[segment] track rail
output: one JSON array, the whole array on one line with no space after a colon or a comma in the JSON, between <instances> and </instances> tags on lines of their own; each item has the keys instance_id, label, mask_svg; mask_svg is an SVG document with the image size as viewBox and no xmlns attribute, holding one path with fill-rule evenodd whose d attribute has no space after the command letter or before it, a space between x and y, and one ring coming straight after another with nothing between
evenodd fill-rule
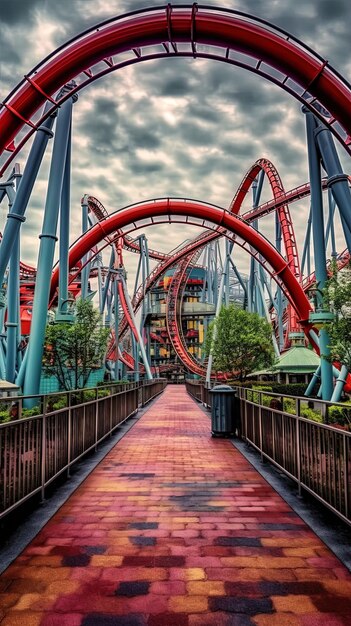
<instances>
[{"instance_id":1,"label":"track rail","mask_svg":"<svg viewBox=\"0 0 351 626\"><path fill-rule=\"evenodd\" d=\"M292 35L266 21L242 12L194 4L173 6L169 5L136 11L108 20L83 32L58 48L31 70L3 101L0 112L0 126L3 130L0 140L0 155L5 150L12 152L1 168L0 175L4 173L14 157L47 117L53 114L64 101L97 79L111 72L129 65L156 58L169 58L173 56L214 59L244 68L271 81L305 104L317 117L323 121L351 154L351 121L349 113L351 98L351 86L327 61ZM72 88L70 93L62 94L59 90L69 82ZM36 114L43 105L48 105L44 114Z\"/></svg>"}]
</instances>

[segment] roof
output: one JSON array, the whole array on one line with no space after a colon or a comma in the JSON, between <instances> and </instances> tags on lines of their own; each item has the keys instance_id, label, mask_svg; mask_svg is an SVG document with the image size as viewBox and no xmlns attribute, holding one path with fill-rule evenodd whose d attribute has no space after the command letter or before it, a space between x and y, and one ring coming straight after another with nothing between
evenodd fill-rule
<instances>
[{"instance_id":1,"label":"roof","mask_svg":"<svg viewBox=\"0 0 351 626\"><path fill-rule=\"evenodd\" d=\"M272 369L275 372L300 373L311 373L315 371L320 362L319 356L314 351L310 350L303 346L298 345L291 347L288 351L281 354L278 360L274 365Z\"/></svg>"},{"instance_id":2,"label":"roof","mask_svg":"<svg viewBox=\"0 0 351 626\"><path fill-rule=\"evenodd\" d=\"M19 386L17 385L2 379L0 379L0 391L10 389L19 389Z\"/></svg>"}]
</instances>

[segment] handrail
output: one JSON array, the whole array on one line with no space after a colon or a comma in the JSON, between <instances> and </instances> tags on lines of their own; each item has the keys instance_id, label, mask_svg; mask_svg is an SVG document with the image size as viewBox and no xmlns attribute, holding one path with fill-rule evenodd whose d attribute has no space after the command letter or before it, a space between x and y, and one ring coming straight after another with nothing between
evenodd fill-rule
<instances>
[{"instance_id":1,"label":"handrail","mask_svg":"<svg viewBox=\"0 0 351 626\"><path fill-rule=\"evenodd\" d=\"M165 389L166 379L156 379L140 383L113 384L93 389L94 397L84 402L84 389L54 395L61 397L68 393L68 404L60 408L54 409L48 405L48 396L36 396L42 399L41 414L12 421L0 425L0 519L37 494L44 500L46 487L66 471L68 477L71 466L89 452L96 450L99 443L113 433L115 429L137 411ZM1 403L9 400L23 403L24 396L0 399Z\"/></svg>"},{"instance_id":2,"label":"handrail","mask_svg":"<svg viewBox=\"0 0 351 626\"><path fill-rule=\"evenodd\" d=\"M304 397L299 397L242 387L235 387L239 401L236 410L240 412L241 430L241 437L261 454L261 458L269 461L297 484L299 495L306 491L350 526L351 524L351 486L349 480L351 452L351 433L326 423L319 423L301 415L304 405L314 402L314 409L318 408L324 420L328 419L328 411L331 406L346 407L341 403L332 403ZM195 399L210 408L211 400L209 391L201 381L187 380L186 384L188 393ZM291 406L288 411L284 409L284 398L294 402L296 410ZM267 397L272 396L274 401L267 406Z\"/></svg>"}]
</instances>

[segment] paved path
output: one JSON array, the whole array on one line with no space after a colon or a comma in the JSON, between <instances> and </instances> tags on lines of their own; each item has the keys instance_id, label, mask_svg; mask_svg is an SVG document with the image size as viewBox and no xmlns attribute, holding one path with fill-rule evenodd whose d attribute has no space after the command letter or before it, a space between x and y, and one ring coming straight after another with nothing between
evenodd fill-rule
<instances>
[{"instance_id":1,"label":"paved path","mask_svg":"<svg viewBox=\"0 0 351 626\"><path fill-rule=\"evenodd\" d=\"M318 626L346 626L351 624L351 575L316 536L227 440L210 438L210 420L180 386L170 386L137 424L105 458L13 564L0 576L0 626Z\"/></svg>"}]
</instances>

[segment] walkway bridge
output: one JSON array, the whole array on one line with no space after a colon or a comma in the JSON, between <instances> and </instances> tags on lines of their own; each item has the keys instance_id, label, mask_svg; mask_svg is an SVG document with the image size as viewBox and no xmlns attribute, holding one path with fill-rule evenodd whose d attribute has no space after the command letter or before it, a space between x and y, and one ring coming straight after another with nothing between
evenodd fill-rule
<instances>
[{"instance_id":1,"label":"walkway bridge","mask_svg":"<svg viewBox=\"0 0 351 626\"><path fill-rule=\"evenodd\" d=\"M335 554L328 548L317 524L312 528L304 521L306 506L281 484L282 497L263 476L261 463L247 461L247 445L240 440L211 438L209 416L181 385L167 385L161 380L117 389L116 385L91 399L70 397L69 405L58 410L44 405L42 415L0 425L2 492L1 506L3 519L32 492L44 495L56 475L69 472L74 460L107 439L129 415L130 430L116 443L114 437L108 453L50 519L44 519L46 506L36 509L42 528L32 526L32 540L25 546L17 546L18 555L0 576L0 625L59 626L255 626L345 626L350 623L351 556L345 544L347 535L334 515L331 522L326 510L324 516L335 532ZM248 390L241 392L242 435L283 469L292 477L297 470L301 493L316 491L319 499L331 497L328 507L339 508L338 514L350 525L349 501L350 433L320 424L303 425L308 421L272 408L263 408L258 394L248 397ZM12 533L2 554L2 565L20 542L21 527ZM207 391L198 383L188 383L188 391L208 405ZM159 395L139 417L138 406ZM303 463L292 463L296 446Z\"/></svg>"}]
</instances>

